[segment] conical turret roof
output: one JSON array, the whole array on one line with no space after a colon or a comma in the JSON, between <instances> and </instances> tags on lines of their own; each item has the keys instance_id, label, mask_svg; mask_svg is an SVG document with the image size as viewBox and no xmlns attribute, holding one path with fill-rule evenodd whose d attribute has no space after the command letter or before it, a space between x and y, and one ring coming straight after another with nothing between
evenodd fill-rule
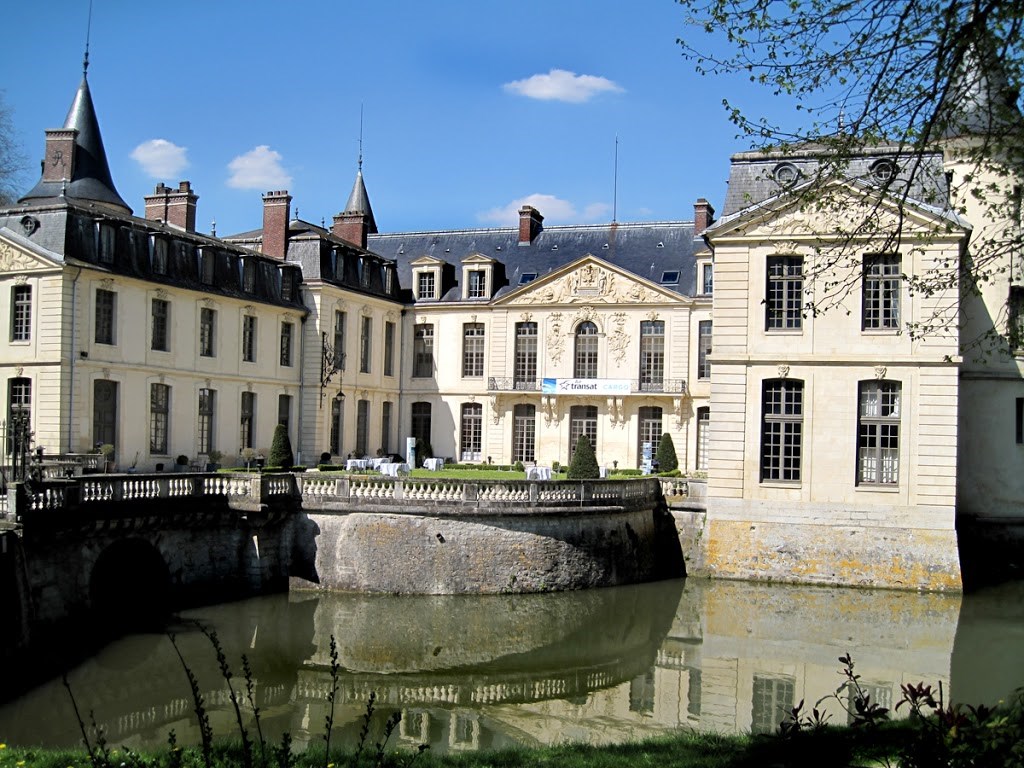
<instances>
[{"instance_id":1,"label":"conical turret roof","mask_svg":"<svg viewBox=\"0 0 1024 768\"><path fill-rule=\"evenodd\" d=\"M45 181L41 178L34 188L20 199L21 203L48 198L64 197L79 200L99 202L122 209L126 213L131 214L132 210L119 195L113 183L87 79L84 73L82 80L64 123L63 129L77 131L75 141L72 178L61 181Z\"/></svg>"},{"instance_id":2,"label":"conical turret roof","mask_svg":"<svg viewBox=\"0 0 1024 768\"><path fill-rule=\"evenodd\" d=\"M343 211L346 214L355 213L363 216L367 224L367 232L374 234L378 232L374 217L364 182L362 173L359 169L350 195Z\"/></svg>"},{"instance_id":3,"label":"conical turret roof","mask_svg":"<svg viewBox=\"0 0 1024 768\"><path fill-rule=\"evenodd\" d=\"M966 136L1002 135L1024 127L1024 121L1018 105L1019 92L1012 87L1002 65L993 39L986 37L973 43L967 51L961 64L951 77L950 88L940 108L943 138Z\"/></svg>"}]
</instances>

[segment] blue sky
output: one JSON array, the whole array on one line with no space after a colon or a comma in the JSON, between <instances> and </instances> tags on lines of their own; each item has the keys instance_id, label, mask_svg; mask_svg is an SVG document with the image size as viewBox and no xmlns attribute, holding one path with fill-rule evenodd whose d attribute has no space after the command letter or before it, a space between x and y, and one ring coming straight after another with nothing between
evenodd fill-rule
<instances>
[{"instance_id":1,"label":"blue sky","mask_svg":"<svg viewBox=\"0 0 1024 768\"><path fill-rule=\"evenodd\" d=\"M301 218L318 223L341 211L356 174L362 111L363 174L381 232L515 225L517 208L526 201L540 209L547 224L604 222L621 221L690 219L698 196L721 208L731 153L747 149L720 103L726 94L754 112L774 107L769 96L735 79L700 77L675 41L689 31L684 9L672 0L434 0L292 0L232 2L182 0L172 3L93 0L89 80L117 190L139 215L155 185L188 179L199 196L197 229L225 235L261 227L262 192L287 188ZM46 129L60 127L81 78L89 0L39 1L5 9L7 38L0 52L0 84L28 165L24 189L35 183Z\"/></svg>"}]
</instances>

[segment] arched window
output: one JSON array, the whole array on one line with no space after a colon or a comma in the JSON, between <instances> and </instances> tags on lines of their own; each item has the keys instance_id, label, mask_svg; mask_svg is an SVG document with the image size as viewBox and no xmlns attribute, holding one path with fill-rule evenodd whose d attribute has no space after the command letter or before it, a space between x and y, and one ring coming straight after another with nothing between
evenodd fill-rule
<instances>
[{"instance_id":1,"label":"arched window","mask_svg":"<svg viewBox=\"0 0 1024 768\"><path fill-rule=\"evenodd\" d=\"M574 366L574 378L590 379L597 378L598 364L598 329L594 323L588 321L580 324L576 330Z\"/></svg>"}]
</instances>

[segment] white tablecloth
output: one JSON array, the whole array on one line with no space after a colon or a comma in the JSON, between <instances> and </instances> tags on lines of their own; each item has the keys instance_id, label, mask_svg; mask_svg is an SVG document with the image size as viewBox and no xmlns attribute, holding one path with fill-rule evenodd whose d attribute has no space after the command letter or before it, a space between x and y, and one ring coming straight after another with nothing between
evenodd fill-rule
<instances>
[{"instance_id":1,"label":"white tablecloth","mask_svg":"<svg viewBox=\"0 0 1024 768\"><path fill-rule=\"evenodd\" d=\"M550 480L552 475L552 471L551 467L539 466L527 468L526 478L529 480Z\"/></svg>"},{"instance_id":2,"label":"white tablecloth","mask_svg":"<svg viewBox=\"0 0 1024 768\"><path fill-rule=\"evenodd\" d=\"M432 471L439 471L444 465L444 458L426 458L423 463L425 468Z\"/></svg>"},{"instance_id":3,"label":"white tablecloth","mask_svg":"<svg viewBox=\"0 0 1024 768\"><path fill-rule=\"evenodd\" d=\"M346 470L366 469L369 465L369 460L363 459L346 459Z\"/></svg>"},{"instance_id":4,"label":"white tablecloth","mask_svg":"<svg viewBox=\"0 0 1024 768\"><path fill-rule=\"evenodd\" d=\"M379 466L379 471L384 475L396 477L400 475L407 475L409 471L409 465L406 463L399 463L381 463Z\"/></svg>"}]
</instances>

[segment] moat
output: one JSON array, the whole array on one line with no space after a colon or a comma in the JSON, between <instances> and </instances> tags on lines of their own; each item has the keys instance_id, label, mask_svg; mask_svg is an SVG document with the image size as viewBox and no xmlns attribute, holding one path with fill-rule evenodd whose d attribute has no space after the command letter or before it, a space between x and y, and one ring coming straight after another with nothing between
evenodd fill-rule
<instances>
[{"instance_id":1,"label":"moat","mask_svg":"<svg viewBox=\"0 0 1024 768\"><path fill-rule=\"evenodd\" d=\"M877 700L890 706L898 701L901 684L922 681L941 685L954 701L992 704L1024 684L1024 581L958 594L773 585L692 579L552 594L468 596L388 596L298 591L190 610L172 627L180 650L199 679L216 736L235 735L234 714L209 641L189 623L194 619L215 630L234 672L236 691L243 689L242 653L252 667L262 732L269 740L289 731L298 747L321 740L330 685L330 638L336 638L340 668L335 722L339 738L355 739L369 693L376 692L379 720L398 709L403 715L398 742L410 747L427 742L435 752L498 748L510 744L538 745L566 741L605 744L686 728L730 733L772 728L783 708L832 694L840 683L838 657L849 652ZM173 729L180 743L199 743L188 682L168 636L158 633L126 636L69 671L68 679L82 713L94 712L112 747L162 748ZM77 746L81 734L60 676L0 706L0 742L54 746ZM833 701L824 703L835 722L845 722L845 712Z\"/></svg>"}]
</instances>

